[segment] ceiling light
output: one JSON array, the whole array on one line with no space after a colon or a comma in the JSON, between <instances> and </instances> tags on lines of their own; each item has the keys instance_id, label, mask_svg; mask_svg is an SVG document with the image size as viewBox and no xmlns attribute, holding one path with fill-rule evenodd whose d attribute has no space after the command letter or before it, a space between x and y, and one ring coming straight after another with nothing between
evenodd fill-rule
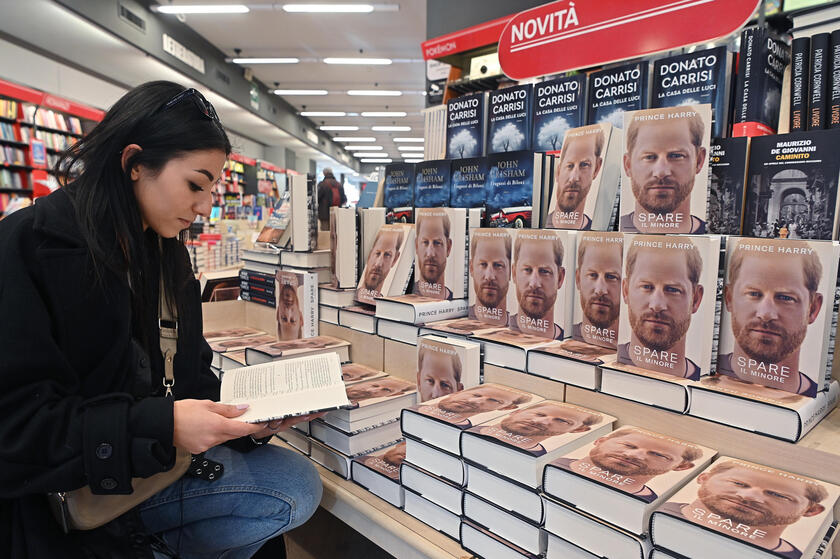
<instances>
[{"instance_id":1,"label":"ceiling light","mask_svg":"<svg viewBox=\"0 0 840 559\"><path fill-rule=\"evenodd\" d=\"M313 117L341 117L346 116L346 112L338 111L303 111L299 112L300 116Z\"/></svg>"},{"instance_id":2,"label":"ceiling light","mask_svg":"<svg viewBox=\"0 0 840 559\"><path fill-rule=\"evenodd\" d=\"M388 65L392 63L392 60L387 58L351 58L333 57L323 58L323 62L327 64L363 65Z\"/></svg>"},{"instance_id":3,"label":"ceiling light","mask_svg":"<svg viewBox=\"0 0 840 559\"><path fill-rule=\"evenodd\" d=\"M319 127L320 130L325 131L358 131L360 127L356 126L332 125L325 125Z\"/></svg>"},{"instance_id":4,"label":"ceiling light","mask_svg":"<svg viewBox=\"0 0 840 559\"><path fill-rule=\"evenodd\" d=\"M381 146L373 145L348 145L343 148L348 151L369 150L380 150L385 149Z\"/></svg>"},{"instance_id":5,"label":"ceiling light","mask_svg":"<svg viewBox=\"0 0 840 559\"><path fill-rule=\"evenodd\" d=\"M373 142L377 140L373 137L361 137L339 136L333 137L333 141L340 142Z\"/></svg>"},{"instance_id":6,"label":"ceiling light","mask_svg":"<svg viewBox=\"0 0 840 559\"><path fill-rule=\"evenodd\" d=\"M387 158L371 158L369 159L360 159L360 162L365 163L391 163L393 159Z\"/></svg>"},{"instance_id":7,"label":"ceiling light","mask_svg":"<svg viewBox=\"0 0 840 559\"><path fill-rule=\"evenodd\" d=\"M277 95L288 96L322 96L328 94L328 90L316 90L294 89L277 89L272 92Z\"/></svg>"},{"instance_id":8,"label":"ceiling light","mask_svg":"<svg viewBox=\"0 0 840 559\"><path fill-rule=\"evenodd\" d=\"M291 57L280 58L276 57L272 58L268 57L247 57L243 58L233 58L228 60L236 64L295 64L300 62L299 58Z\"/></svg>"},{"instance_id":9,"label":"ceiling light","mask_svg":"<svg viewBox=\"0 0 840 559\"><path fill-rule=\"evenodd\" d=\"M393 90L348 90L346 95L355 96L399 96L403 95L403 91Z\"/></svg>"},{"instance_id":10,"label":"ceiling light","mask_svg":"<svg viewBox=\"0 0 840 559\"><path fill-rule=\"evenodd\" d=\"M425 148L422 146L398 146L398 150L403 151L424 151Z\"/></svg>"},{"instance_id":11,"label":"ceiling light","mask_svg":"<svg viewBox=\"0 0 840 559\"><path fill-rule=\"evenodd\" d=\"M382 158L389 157L389 154L380 152L356 152L352 154L355 157L380 157Z\"/></svg>"},{"instance_id":12,"label":"ceiling light","mask_svg":"<svg viewBox=\"0 0 840 559\"><path fill-rule=\"evenodd\" d=\"M153 7L153 11L166 14L219 14L242 13L247 13L251 10L246 6L241 4L232 4L230 5L161 5Z\"/></svg>"},{"instance_id":13,"label":"ceiling light","mask_svg":"<svg viewBox=\"0 0 840 559\"><path fill-rule=\"evenodd\" d=\"M370 128L374 131L380 131L384 132L391 131L410 131L412 127L408 126L373 126Z\"/></svg>"},{"instance_id":14,"label":"ceiling light","mask_svg":"<svg viewBox=\"0 0 840 559\"><path fill-rule=\"evenodd\" d=\"M398 143L402 142L407 143L409 142L414 143L420 143L424 142L424 138L401 137L398 137L393 139L394 142Z\"/></svg>"},{"instance_id":15,"label":"ceiling light","mask_svg":"<svg viewBox=\"0 0 840 559\"><path fill-rule=\"evenodd\" d=\"M285 12L292 13L369 13L374 11L374 6L369 4L285 4L281 7Z\"/></svg>"},{"instance_id":16,"label":"ceiling light","mask_svg":"<svg viewBox=\"0 0 840 559\"><path fill-rule=\"evenodd\" d=\"M367 111L361 113L361 117L406 117L408 113L401 111Z\"/></svg>"}]
</instances>

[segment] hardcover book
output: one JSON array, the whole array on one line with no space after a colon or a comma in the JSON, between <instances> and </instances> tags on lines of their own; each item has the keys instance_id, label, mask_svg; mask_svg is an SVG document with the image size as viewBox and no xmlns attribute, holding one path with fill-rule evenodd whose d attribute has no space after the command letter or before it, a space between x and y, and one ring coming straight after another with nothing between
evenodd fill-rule
<instances>
[{"instance_id":1,"label":"hardcover book","mask_svg":"<svg viewBox=\"0 0 840 559\"><path fill-rule=\"evenodd\" d=\"M500 541L505 541L537 557L542 557L545 551L546 537L539 525L529 522L518 515L502 510L489 501L466 492L463 498L463 506L464 516L478 525L486 527L487 531L497 535Z\"/></svg>"},{"instance_id":2,"label":"hardcover book","mask_svg":"<svg viewBox=\"0 0 840 559\"><path fill-rule=\"evenodd\" d=\"M540 493L533 488L497 474L494 469L490 469L465 462L466 478L465 490L473 494L491 501L503 510L512 512L529 521L536 524L542 524L544 509Z\"/></svg>"},{"instance_id":3,"label":"hardcover book","mask_svg":"<svg viewBox=\"0 0 840 559\"><path fill-rule=\"evenodd\" d=\"M487 160L481 157L451 160L451 189L449 206L453 208L483 208L485 201L485 184L487 172Z\"/></svg>"},{"instance_id":4,"label":"hardcover book","mask_svg":"<svg viewBox=\"0 0 840 559\"><path fill-rule=\"evenodd\" d=\"M446 159L454 159L480 157L484 155L484 146L486 115L487 94L483 92L471 94L447 100L446 149Z\"/></svg>"},{"instance_id":5,"label":"hardcover book","mask_svg":"<svg viewBox=\"0 0 840 559\"><path fill-rule=\"evenodd\" d=\"M421 442L417 438L406 437L406 461L412 465L420 468L429 473L452 482L462 487L466 482L465 466L459 455L448 452Z\"/></svg>"},{"instance_id":6,"label":"hardcover book","mask_svg":"<svg viewBox=\"0 0 840 559\"><path fill-rule=\"evenodd\" d=\"M266 335L265 332L254 328L246 327L235 327L219 330L210 331L202 333L205 339L210 345L215 342L251 336Z\"/></svg>"},{"instance_id":7,"label":"hardcover book","mask_svg":"<svg viewBox=\"0 0 840 559\"><path fill-rule=\"evenodd\" d=\"M575 339L571 338L563 341L558 341L535 348L527 353L527 372L534 375L593 390L599 390L601 382L601 366L616 361L616 350L583 342Z\"/></svg>"},{"instance_id":8,"label":"hardcover book","mask_svg":"<svg viewBox=\"0 0 840 559\"><path fill-rule=\"evenodd\" d=\"M420 495L439 506L453 513L461 515L462 511L463 491L461 487L453 482L423 469L409 461L404 461L401 467L400 480L404 488Z\"/></svg>"},{"instance_id":9,"label":"hardcover book","mask_svg":"<svg viewBox=\"0 0 840 559\"><path fill-rule=\"evenodd\" d=\"M809 58L811 41L810 37L798 37L792 40L791 54L790 114L789 132L805 131L808 108L808 91L810 80L810 63Z\"/></svg>"},{"instance_id":10,"label":"hardcover book","mask_svg":"<svg viewBox=\"0 0 840 559\"><path fill-rule=\"evenodd\" d=\"M459 442L461 432L473 426L478 425L505 414L519 409L529 403L542 401L543 397L509 387L495 384L483 384L421 403L402 411L401 419L403 434L458 456L460 451Z\"/></svg>"},{"instance_id":11,"label":"hardcover book","mask_svg":"<svg viewBox=\"0 0 840 559\"><path fill-rule=\"evenodd\" d=\"M448 208L418 208L416 212L415 233L415 260L413 294L440 300L465 299L467 295L467 264L468 256L466 243L462 240L467 238L466 210L462 209Z\"/></svg>"},{"instance_id":12,"label":"hardcover book","mask_svg":"<svg viewBox=\"0 0 840 559\"><path fill-rule=\"evenodd\" d=\"M391 444L401 439L401 434L398 419L394 418L386 421L378 425L354 432L348 433L327 424L318 418L310 422L310 436L315 439L340 452L349 456L364 454Z\"/></svg>"},{"instance_id":13,"label":"hardcover book","mask_svg":"<svg viewBox=\"0 0 840 559\"><path fill-rule=\"evenodd\" d=\"M316 249L317 245L318 231L317 188L314 176L310 175L293 175L291 179L291 200L290 204L291 212L291 242L292 250L298 252L310 252Z\"/></svg>"},{"instance_id":14,"label":"hardcover book","mask_svg":"<svg viewBox=\"0 0 840 559\"><path fill-rule=\"evenodd\" d=\"M711 135L716 138L727 135L730 93L729 80L731 74L732 56L728 53L726 45L712 48L661 58L654 61L654 73L650 108L656 108L706 104L711 106L712 128Z\"/></svg>"},{"instance_id":15,"label":"hardcover book","mask_svg":"<svg viewBox=\"0 0 840 559\"><path fill-rule=\"evenodd\" d=\"M413 294L409 294L400 296L377 298L376 303L376 318L400 322L412 325L417 325L429 322L466 316L468 305L467 299L453 299L443 300L436 298Z\"/></svg>"},{"instance_id":16,"label":"hardcover book","mask_svg":"<svg viewBox=\"0 0 840 559\"><path fill-rule=\"evenodd\" d=\"M351 403L349 408L329 412L323 418L324 422L347 433L355 432L375 426L399 417L401 410L416 403L417 394L415 385L400 378L388 375L380 377L369 379L346 386L346 394Z\"/></svg>"},{"instance_id":17,"label":"hardcover book","mask_svg":"<svg viewBox=\"0 0 840 559\"><path fill-rule=\"evenodd\" d=\"M727 235L741 235L744 205L746 177L750 138L746 137L729 138L713 138L711 142L710 163L710 183L708 219L707 229L709 233Z\"/></svg>"},{"instance_id":18,"label":"hardcover book","mask_svg":"<svg viewBox=\"0 0 840 559\"><path fill-rule=\"evenodd\" d=\"M339 289L351 288L356 286L358 279L358 256L357 252L360 240L357 227L356 210L352 208L331 207L330 212L330 261L331 285Z\"/></svg>"},{"instance_id":19,"label":"hardcover book","mask_svg":"<svg viewBox=\"0 0 840 559\"><path fill-rule=\"evenodd\" d=\"M484 363L522 371L526 370L528 354L535 349L544 347L554 343L550 337L513 330L509 327L475 335L470 338L481 342L484 352Z\"/></svg>"},{"instance_id":20,"label":"hardcover book","mask_svg":"<svg viewBox=\"0 0 840 559\"><path fill-rule=\"evenodd\" d=\"M479 385L481 373L481 347L478 343L437 336L429 335L417 338L417 363L416 384L420 403L431 400Z\"/></svg>"},{"instance_id":21,"label":"hardcover book","mask_svg":"<svg viewBox=\"0 0 840 559\"><path fill-rule=\"evenodd\" d=\"M394 163L386 166L384 182L384 205L386 209L385 222L389 224L397 222L406 223L413 222L413 207L415 163Z\"/></svg>"},{"instance_id":22,"label":"hardcover book","mask_svg":"<svg viewBox=\"0 0 840 559\"><path fill-rule=\"evenodd\" d=\"M451 161L445 159L426 161L415 164L414 196L413 205L417 208L431 208L449 205L451 179L450 175L451 169Z\"/></svg>"},{"instance_id":23,"label":"hardcover book","mask_svg":"<svg viewBox=\"0 0 840 559\"><path fill-rule=\"evenodd\" d=\"M275 279L275 292L277 331L278 340L283 341L314 337L318 335L318 295L317 276L312 273L301 273L282 270L276 272Z\"/></svg>"},{"instance_id":24,"label":"hardcover book","mask_svg":"<svg viewBox=\"0 0 840 559\"><path fill-rule=\"evenodd\" d=\"M338 320L339 325L362 332L372 334L376 333L377 320L375 316L375 307L368 305L359 304L341 308L339 309Z\"/></svg>"},{"instance_id":25,"label":"hardcover book","mask_svg":"<svg viewBox=\"0 0 840 559\"><path fill-rule=\"evenodd\" d=\"M710 374L715 333L719 259L721 238L717 236L651 236L638 234L624 236L624 269L617 353L617 362L671 377L698 380L701 376Z\"/></svg>"},{"instance_id":26,"label":"hardcover book","mask_svg":"<svg viewBox=\"0 0 840 559\"><path fill-rule=\"evenodd\" d=\"M715 450L669 436L630 426L624 426L549 463L544 471L543 488L545 493L639 536L647 533L650 514L717 455Z\"/></svg>"},{"instance_id":27,"label":"hardcover book","mask_svg":"<svg viewBox=\"0 0 840 559\"><path fill-rule=\"evenodd\" d=\"M651 537L654 545L684 555L701 558L737 557L809 559L818 548L833 519L833 509L840 493L840 487L801 475L729 457L721 457L655 511L651 520ZM702 539L703 545L695 545Z\"/></svg>"},{"instance_id":28,"label":"hardcover book","mask_svg":"<svg viewBox=\"0 0 840 559\"><path fill-rule=\"evenodd\" d=\"M351 479L351 468L353 457L348 456L314 439L310 439L310 458L317 463L345 479Z\"/></svg>"},{"instance_id":29,"label":"hardcover book","mask_svg":"<svg viewBox=\"0 0 840 559\"><path fill-rule=\"evenodd\" d=\"M609 232L585 232L578 235L574 280L576 296L574 300L571 337L580 342L606 348L614 352L617 348L619 315L620 317L623 248L624 234Z\"/></svg>"},{"instance_id":30,"label":"hardcover book","mask_svg":"<svg viewBox=\"0 0 840 559\"><path fill-rule=\"evenodd\" d=\"M374 208L362 208L358 210L358 214L359 218L358 227L361 243L358 250L359 262L358 269L362 270L364 267L377 234L381 226L385 224L386 209L383 207L376 207Z\"/></svg>"},{"instance_id":31,"label":"hardcover book","mask_svg":"<svg viewBox=\"0 0 840 559\"><path fill-rule=\"evenodd\" d=\"M543 400L471 428L463 432L460 440L461 454L465 461L534 489L541 487L543 469L546 463L602 436L611 431L614 417L571 404L549 400Z\"/></svg>"},{"instance_id":32,"label":"hardcover book","mask_svg":"<svg viewBox=\"0 0 840 559\"><path fill-rule=\"evenodd\" d=\"M414 260L414 226L406 224L386 224L379 229L370 252L356 291L356 300L361 303L373 305L376 297L400 295L406 293Z\"/></svg>"},{"instance_id":33,"label":"hardcover book","mask_svg":"<svg viewBox=\"0 0 840 559\"><path fill-rule=\"evenodd\" d=\"M356 284L354 283L353 287L341 289L330 285L319 285L319 301L321 305L326 305L337 308L355 305L355 298Z\"/></svg>"},{"instance_id":34,"label":"hardcover book","mask_svg":"<svg viewBox=\"0 0 840 559\"><path fill-rule=\"evenodd\" d=\"M584 125L586 116L586 91L587 77L585 72L571 76L558 78L538 83L534 85L532 150L551 152L561 150L567 131Z\"/></svg>"},{"instance_id":35,"label":"hardcover book","mask_svg":"<svg viewBox=\"0 0 840 559\"><path fill-rule=\"evenodd\" d=\"M827 95L829 88L829 70L832 66L830 55L830 33L816 33L811 37L810 60L810 76L808 94L808 109L807 130L818 130L826 128L827 118Z\"/></svg>"},{"instance_id":36,"label":"hardcover book","mask_svg":"<svg viewBox=\"0 0 840 559\"><path fill-rule=\"evenodd\" d=\"M532 99L533 89L531 84L507 87L489 92L488 103L486 150L487 154L525 150L531 150L531 135Z\"/></svg>"},{"instance_id":37,"label":"hardcover book","mask_svg":"<svg viewBox=\"0 0 840 559\"><path fill-rule=\"evenodd\" d=\"M736 95L733 117L732 136L756 136L773 134L777 131L781 101L782 77L790 56L789 47L766 26L745 28L742 32L737 80L735 89Z\"/></svg>"},{"instance_id":38,"label":"hardcover book","mask_svg":"<svg viewBox=\"0 0 840 559\"><path fill-rule=\"evenodd\" d=\"M252 347L276 341L276 336L267 334L257 334L253 335L239 336L230 338L217 340L209 343L210 347L213 352L213 356L211 364L217 368L221 368L221 355L227 352L245 350L249 347Z\"/></svg>"},{"instance_id":39,"label":"hardcover book","mask_svg":"<svg viewBox=\"0 0 840 559\"><path fill-rule=\"evenodd\" d=\"M708 172L711 120L711 106L706 104L646 110L625 113L624 150L622 170L619 231L633 233L686 233L701 234L706 232L707 207L709 186Z\"/></svg>"},{"instance_id":40,"label":"hardcover book","mask_svg":"<svg viewBox=\"0 0 840 559\"><path fill-rule=\"evenodd\" d=\"M730 240L726 257L726 278L717 365L718 374L812 398L826 388L831 376L831 363L827 356L833 347L832 322L840 247L839 243L783 239L763 239L739 238Z\"/></svg>"},{"instance_id":41,"label":"hardcover book","mask_svg":"<svg viewBox=\"0 0 840 559\"><path fill-rule=\"evenodd\" d=\"M348 386L362 381L378 379L388 375L384 372L359 363L348 362L341 365L342 373L342 381Z\"/></svg>"},{"instance_id":42,"label":"hardcover book","mask_svg":"<svg viewBox=\"0 0 840 559\"><path fill-rule=\"evenodd\" d=\"M509 318L508 309L512 309L514 302L513 294L510 288L512 247L514 232L505 229L485 228L470 229L469 272L471 280L469 286L469 305L468 314L469 318L497 327L507 327Z\"/></svg>"},{"instance_id":43,"label":"hardcover book","mask_svg":"<svg viewBox=\"0 0 840 559\"><path fill-rule=\"evenodd\" d=\"M621 144L620 134L615 131L610 123L603 123L571 129L566 132L562 150L554 162L553 190L548 205L548 216L544 225L548 228L587 230L605 230L611 227L612 211L618 194Z\"/></svg>"},{"instance_id":44,"label":"hardcover book","mask_svg":"<svg viewBox=\"0 0 840 559\"><path fill-rule=\"evenodd\" d=\"M828 89L827 98L827 123L826 128L835 128L840 127L840 30L833 30L830 36L830 46L829 57L827 63L829 71L827 77L828 81L827 85Z\"/></svg>"},{"instance_id":45,"label":"hardcover book","mask_svg":"<svg viewBox=\"0 0 840 559\"><path fill-rule=\"evenodd\" d=\"M445 509L435 504L416 493L410 490L406 490L405 494L404 511L434 529L451 538L457 542L459 537L460 516Z\"/></svg>"},{"instance_id":46,"label":"hardcover book","mask_svg":"<svg viewBox=\"0 0 840 559\"><path fill-rule=\"evenodd\" d=\"M836 156L836 147L840 141L840 131L830 129L755 138L751 141L743 234L758 237L777 237L795 239L837 239L837 227L838 205L837 186L840 173L840 161Z\"/></svg>"},{"instance_id":47,"label":"hardcover book","mask_svg":"<svg viewBox=\"0 0 840 559\"><path fill-rule=\"evenodd\" d=\"M313 355L327 353L338 353L341 362L349 361L349 342L329 336L318 336L309 338L270 342L259 345L251 344L244 348L246 352L246 362L250 365L254 365L306 355Z\"/></svg>"},{"instance_id":48,"label":"hardcover book","mask_svg":"<svg viewBox=\"0 0 840 559\"><path fill-rule=\"evenodd\" d=\"M648 108L648 61L644 60L637 62L608 68L592 72L589 76L588 107L587 124L598 124L606 121L616 128L623 128L625 124L624 112Z\"/></svg>"},{"instance_id":49,"label":"hardcover book","mask_svg":"<svg viewBox=\"0 0 840 559\"><path fill-rule=\"evenodd\" d=\"M505 328L500 326L494 326L473 318L456 318L426 323L420 332L421 335L429 333L434 334L444 334L448 337L457 336L464 338L475 335L486 333Z\"/></svg>"},{"instance_id":50,"label":"hardcover book","mask_svg":"<svg viewBox=\"0 0 840 559\"><path fill-rule=\"evenodd\" d=\"M395 506L402 509L404 501L404 494L400 482L400 468L405 458L405 442L402 441L368 454L353 459L351 467L351 474L353 481Z\"/></svg>"},{"instance_id":51,"label":"hardcover book","mask_svg":"<svg viewBox=\"0 0 840 559\"><path fill-rule=\"evenodd\" d=\"M460 541L463 548L479 557L491 558L534 559L540 559L543 555L532 553L501 537L489 529L468 520L462 520L460 526Z\"/></svg>"},{"instance_id":52,"label":"hardcover book","mask_svg":"<svg viewBox=\"0 0 840 559\"><path fill-rule=\"evenodd\" d=\"M485 185L486 209L486 218L488 227L500 227L531 228L539 225L543 199L547 198L547 186L543 180L543 154L530 151L517 151L492 154L487 156L488 171Z\"/></svg>"}]
</instances>

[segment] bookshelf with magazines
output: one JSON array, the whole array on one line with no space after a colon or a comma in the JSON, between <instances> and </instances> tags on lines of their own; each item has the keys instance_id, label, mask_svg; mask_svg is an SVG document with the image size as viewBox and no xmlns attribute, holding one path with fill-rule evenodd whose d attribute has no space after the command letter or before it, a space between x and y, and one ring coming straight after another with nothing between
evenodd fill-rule
<instances>
[{"instance_id":1,"label":"bookshelf with magazines","mask_svg":"<svg viewBox=\"0 0 840 559\"><path fill-rule=\"evenodd\" d=\"M102 111L48 93L0 79L0 217L8 210L28 204L32 198L45 195L58 185L51 171L61 153L94 127L105 116Z\"/></svg>"}]
</instances>

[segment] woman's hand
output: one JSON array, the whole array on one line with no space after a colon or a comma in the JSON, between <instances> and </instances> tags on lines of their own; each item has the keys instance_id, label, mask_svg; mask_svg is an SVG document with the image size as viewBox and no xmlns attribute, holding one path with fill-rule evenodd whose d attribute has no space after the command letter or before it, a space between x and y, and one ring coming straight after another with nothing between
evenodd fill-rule
<instances>
[{"instance_id":1,"label":"woman's hand","mask_svg":"<svg viewBox=\"0 0 840 559\"><path fill-rule=\"evenodd\" d=\"M263 429L252 435L255 439L264 438L288 429L297 424L319 418L324 416L326 412L320 412L306 415L290 417L280 420L267 422L259 425L263 427Z\"/></svg>"},{"instance_id":2,"label":"woman's hand","mask_svg":"<svg viewBox=\"0 0 840 559\"><path fill-rule=\"evenodd\" d=\"M241 415L246 411L247 407L239 409L236 405L223 404L205 400L186 399L174 401L174 424L173 443L175 447L184 449L193 454L198 454L229 440L249 435L257 436L266 426L261 423L252 424L232 419Z\"/></svg>"}]
</instances>

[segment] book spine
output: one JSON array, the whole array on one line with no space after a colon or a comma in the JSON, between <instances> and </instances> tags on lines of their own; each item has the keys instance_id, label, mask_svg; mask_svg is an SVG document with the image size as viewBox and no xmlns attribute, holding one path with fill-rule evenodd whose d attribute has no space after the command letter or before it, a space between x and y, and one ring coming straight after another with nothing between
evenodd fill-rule
<instances>
[{"instance_id":1,"label":"book spine","mask_svg":"<svg viewBox=\"0 0 840 559\"><path fill-rule=\"evenodd\" d=\"M807 108L807 85L809 81L810 37L802 37L793 40L792 45L791 83L790 94L790 132L801 131L805 130L805 115Z\"/></svg>"},{"instance_id":2,"label":"book spine","mask_svg":"<svg viewBox=\"0 0 840 559\"><path fill-rule=\"evenodd\" d=\"M304 278L305 313L306 319L303 337L314 337L318 335L319 310L318 299L318 283L317 274L313 273L305 273Z\"/></svg>"},{"instance_id":3,"label":"book spine","mask_svg":"<svg viewBox=\"0 0 840 559\"><path fill-rule=\"evenodd\" d=\"M830 38L830 96L827 100L828 104L827 114L828 128L836 128L840 127L840 29L832 32Z\"/></svg>"},{"instance_id":4,"label":"book spine","mask_svg":"<svg viewBox=\"0 0 840 559\"><path fill-rule=\"evenodd\" d=\"M828 33L819 33L811 36L809 94L808 99L808 111L807 130L816 130L825 128L826 122L826 106L828 67L829 68L828 56L830 36Z\"/></svg>"},{"instance_id":5,"label":"book spine","mask_svg":"<svg viewBox=\"0 0 840 559\"><path fill-rule=\"evenodd\" d=\"M420 305L414 306L414 324L424 324L428 322L465 317L469 303L466 299L458 300L442 301L434 303L427 303Z\"/></svg>"},{"instance_id":6,"label":"book spine","mask_svg":"<svg viewBox=\"0 0 840 559\"><path fill-rule=\"evenodd\" d=\"M770 115L762 115L765 98L770 96L769 85L770 79L768 75L770 59L774 57L766 45L777 45L765 28L750 28L744 30L742 34L738 76L738 97L736 101L736 113L733 122L732 136L751 136L773 134L775 129L768 120Z\"/></svg>"},{"instance_id":7,"label":"book spine","mask_svg":"<svg viewBox=\"0 0 840 559\"><path fill-rule=\"evenodd\" d=\"M836 407L840 393L840 388L836 382L823 392L818 392L816 397L810 402L797 411L801 419L801 429L799 434L799 438L803 437L810 430L823 418Z\"/></svg>"}]
</instances>

